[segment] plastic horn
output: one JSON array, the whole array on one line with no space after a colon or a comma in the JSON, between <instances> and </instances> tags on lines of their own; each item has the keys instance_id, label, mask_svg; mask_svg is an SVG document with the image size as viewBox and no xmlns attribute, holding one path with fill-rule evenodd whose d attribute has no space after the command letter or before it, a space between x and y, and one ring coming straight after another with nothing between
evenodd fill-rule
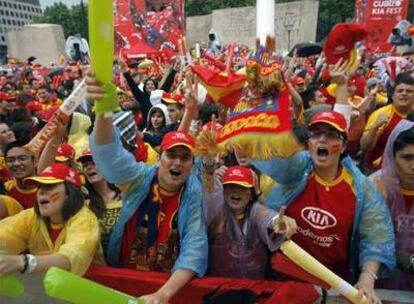
<instances>
[{"instance_id":1,"label":"plastic horn","mask_svg":"<svg viewBox=\"0 0 414 304\"><path fill-rule=\"evenodd\" d=\"M186 63L186 60L184 52L183 47L182 39L179 39L178 42L178 53L180 60L181 66L184 67Z\"/></svg>"},{"instance_id":2,"label":"plastic horn","mask_svg":"<svg viewBox=\"0 0 414 304\"><path fill-rule=\"evenodd\" d=\"M113 13L113 7L112 0L89 0L88 4L89 24L89 32L91 55L91 60L92 68L95 73L96 78L103 84L106 93L105 97L95 103L95 110L96 114L110 113L119 110L120 106L117 100L116 89L112 81L112 72L114 56L114 36Z\"/></svg>"},{"instance_id":3,"label":"plastic horn","mask_svg":"<svg viewBox=\"0 0 414 304\"><path fill-rule=\"evenodd\" d=\"M24 290L24 286L23 285L18 279L13 276L9 275L2 277L0 277L0 295L5 296L12 297L16 297L22 294Z\"/></svg>"},{"instance_id":4,"label":"plastic horn","mask_svg":"<svg viewBox=\"0 0 414 304\"><path fill-rule=\"evenodd\" d=\"M332 272L313 257L292 241L288 240L283 243L280 248L285 255L295 263L308 272L322 280L328 284L342 295L351 302L357 304L362 304L366 302L366 297L358 298L358 293L357 289Z\"/></svg>"},{"instance_id":5,"label":"plastic horn","mask_svg":"<svg viewBox=\"0 0 414 304\"><path fill-rule=\"evenodd\" d=\"M196 49L196 58L199 59L201 58L201 53L200 44L198 43L197 42L195 47Z\"/></svg>"},{"instance_id":6,"label":"plastic horn","mask_svg":"<svg viewBox=\"0 0 414 304\"><path fill-rule=\"evenodd\" d=\"M86 93L86 89L85 80L82 80L69 96L65 99L63 103L56 112L54 116L36 135L29 143L23 147L28 150L37 158L38 158L41 152L46 144L56 132L59 125L64 125L68 123L70 116L81 102L85 99Z\"/></svg>"},{"instance_id":7,"label":"plastic horn","mask_svg":"<svg viewBox=\"0 0 414 304\"><path fill-rule=\"evenodd\" d=\"M51 297L60 299L78 304L92 303L109 304L145 304L144 300L140 300L133 297L110 288L99 284L58 268L52 267L47 272L44 278L44 286L46 294Z\"/></svg>"},{"instance_id":8,"label":"plastic horn","mask_svg":"<svg viewBox=\"0 0 414 304\"><path fill-rule=\"evenodd\" d=\"M229 72L231 71L232 67L233 58L234 54L234 44L231 44L229 48L228 58L227 59L226 72L230 73Z\"/></svg>"}]
</instances>

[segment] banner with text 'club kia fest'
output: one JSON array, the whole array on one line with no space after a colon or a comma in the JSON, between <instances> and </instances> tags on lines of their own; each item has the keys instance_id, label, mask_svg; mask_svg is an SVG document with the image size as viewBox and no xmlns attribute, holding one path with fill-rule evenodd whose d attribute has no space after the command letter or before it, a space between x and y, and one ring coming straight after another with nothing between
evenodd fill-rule
<instances>
[{"instance_id":1,"label":"banner with text 'club kia fest'","mask_svg":"<svg viewBox=\"0 0 414 304\"><path fill-rule=\"evenodd\" d=\"M366 45L371 52L378 53L383 53L390 52L392 47L388 42L388 39L391 34L392 30L400 20L406 19L407 15L409 0L355 0L355 18L356 22L365 26L369 33L368 37L365 40Z\"/></svg>"},{"instance_id":2,"label":"banner with text 'club kia fest'","mask_svg":"<svg viewBox=\"0 0 414 304\"><path fill-rule=\"evenodd\" d=\"M157 57L167 59L175 55L178 51L178 41L185 33L184 0L114 0L114 6L115 56L123 55L125 57L131 59L139 59Z\"/></svg>"}]
</instances>

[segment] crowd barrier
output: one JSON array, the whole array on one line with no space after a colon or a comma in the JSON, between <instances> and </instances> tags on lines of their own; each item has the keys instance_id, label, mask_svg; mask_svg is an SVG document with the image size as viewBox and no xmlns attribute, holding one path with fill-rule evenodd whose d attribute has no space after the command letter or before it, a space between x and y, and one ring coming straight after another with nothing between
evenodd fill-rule
<instances>
[{"instance_id":1,"label":"crowd barrier","mask_svg":"<svg viewBox=\"0 0 414 304\"><path fill-rule=\"evenodd\" d=\"M172 299L171 304L186 303L202 303L204 297L210 297L229 292L233 298L238 296L245 297L251 295L251 292L263 296L256 303L321 303L320 288L309 284L293 282L280 282L260 280L206 277L201 279L194 279ZM135 297L154 292L168 280L168 273L147 272L99 266L92 266L84 277L88 279ZM0 304L52 304L69 303L62 300L53 299L47 296L43 287L43 275L24 275L16 274L16 278L24 285L24 293L16 298L0 296ZM378 294L384 303L409 304L414 302L414 292L407 292L388 290L377 290ZM347 303L344 299L332 294L328 294L327 303ZM232 304L238 303L231 300Z\"/></svg>"}]
</instances>

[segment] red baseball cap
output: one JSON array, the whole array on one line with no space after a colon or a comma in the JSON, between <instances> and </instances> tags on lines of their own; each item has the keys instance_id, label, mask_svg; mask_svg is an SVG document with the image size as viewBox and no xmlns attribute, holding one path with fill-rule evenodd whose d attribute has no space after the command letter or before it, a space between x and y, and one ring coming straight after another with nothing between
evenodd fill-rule
<instances>
[{"instance_id":1,"label":"red baseball cap","mask_svg":"<svg viewBox=\"0 0 414 304\"><path fill-rule=\"evenodd\" d=\"M54 163L46 168L39 176L29 177L24 180L42 184L55 184L64 182L68 182L76 186L80 187L82 184L80 176L78 172L74 169L62 163Z\"/></svg>"},{"instance_id":2,"label":"red baseball cap","mask_svg":"<svg viewBox=\"0 0 414 304\"><path fill-rule=\"evenodd\" d=\"M343 58L343 60L351 60L352 53L354 52L355 44L357 41L361 40L366 37L368 33L366 29L362 26L357 24L350 23L346 24L345 23L341 24L337 24L329 34L325 43L324 49L324 53L326 57L326 62L329 64L335 64L339 59Z\"/></svg>"},{"instance_id":3,"label":"red baseball cap","mask_svg":"<svg viewBox=\"0 0 414 304\"><path fill-rule=\"evenodd\" d=\"M321 74L321 78L323 81L327 81L330 80L330 75L329 70L325 69L327 70L324 70Z\"/></svg>"},{"instance_id":4,"label":"red baseball cap","mask_svg":"<svg viewBox=\"0 0 414 304\"><path fill-rule=\"evenodd\" d=\"M88 148L87 148L83 150L82 155L77 158L78 163L79 162L83 162L82 161L87 158L92 158L92 153L90 149Z\"/></svg>"},{"instance_id":5,"label":"red baseball cap","mask_svg":"<svg viewBox=\"0 0 414 304\"><path fill-rule=\"evenodd\" d=\"M192 136L184 132L180 131L173 131L165 134L161 143L161 151L165 151L172 148L176 146L184 146L188 148L193 152L195 148L195 141Z\"/></svg>"},{"instance_id":6,"label":"red baseball cap","mask_svg":"<svg viewBox=\"0 0 414 304\"><path fill-rule=\"evenodd\" d=\"M254 178L254 176L252 170L248 168L240 166L232 166L227 169L224 174L222 183L223 185L228 184L236 184L244 187L249 188L253 187L255 183Z\"/></svg>"},{"instance_id":7,"label":"red baseball cap","mask_svg":"<svg viewBox=\"0 0 414 304\"><path fill-rule=\"evenodd\" d=\"M326 123L330 125L340 132L347 133L347 123L345 118L341 113L334 111L330 110L328 111L324 111L317 113L313 116L309 125L310 126L311 126L317 123Z\"/></svg>"},{"instance_id":8,"label":"red baseball cap","mask_svg":"<svg viewBox=\"0 0 414 304\"><path fill-rule=\"evenodd\" d=\"M57 161L64 162L69 160L73 160L75 156L75 149L70 145L66 143L61 143L63 144L59 145L58 149L55 155L55 160Z\"/></svg>"},{"instance_id":9,"label":"red baseball cap","mask_svg":"<svg viewBox=\"0 0 414 304\"><path fill-rule=\"evenodd\" d=\"M292 81L292 85L298 85L303 84L305 83L305 79L303 77L297 76L295 77L293 77L291 83Z\"/></svg>"},{"instance_id":10,"label":"red baseball cap","mask_svg":"<svg viewBox=\"0 0 414 304\"><path fill-rule=\"evenodd\" d=\"M11 96L8 94L4 92L0 92L0 100L4 100L7 101L11 100Z\"/></svg>"}]
</instances>

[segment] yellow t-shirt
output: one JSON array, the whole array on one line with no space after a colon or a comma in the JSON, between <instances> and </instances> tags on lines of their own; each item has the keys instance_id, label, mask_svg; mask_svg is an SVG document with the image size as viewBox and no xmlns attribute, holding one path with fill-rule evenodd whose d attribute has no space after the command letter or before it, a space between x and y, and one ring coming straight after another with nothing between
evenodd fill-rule
<instances>
[{"instance_id":1,"label":"yellow t-shirt","mask_svg":"<svg viewBox=\"0 0 414 304\"><path fill-rule=\"evenodd\" d=\"M24 209L22 205L15 199L9 196L4 195L0 195L0 201L1 199L4 203L7 210L8 217L14 215L18 213Z\"/></svg>"},{"instance_id":2,"label":"yellow t-shirt","mask_svg":"<svg viewBox=\"0 0 414 304\"><path fill-rule=\"evenodd\" d=\"M114 226L118 219L122 205L122 200L120 200L110 203L105 206L106 207L105 211L100 219L99 218L101 233L101 243L104 251L106 254L107 247L109 240L110 235Z\"/></svg>"}]
</instances>

